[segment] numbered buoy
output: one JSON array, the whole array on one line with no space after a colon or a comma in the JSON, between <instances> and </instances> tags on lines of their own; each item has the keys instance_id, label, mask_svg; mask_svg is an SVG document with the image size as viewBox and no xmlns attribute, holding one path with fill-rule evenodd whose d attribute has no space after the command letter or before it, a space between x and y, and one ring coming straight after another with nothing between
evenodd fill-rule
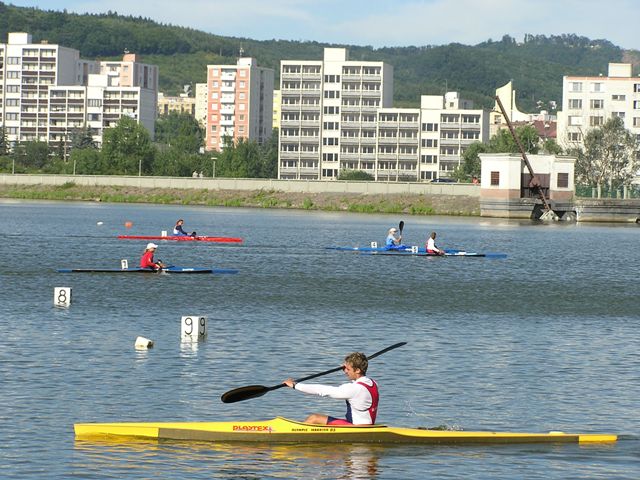
<instances>
[{"instance_id":1,"label":"numbered buoy","mask_svg":"<svg viewBox=\"0 0 640 480\"><path fill-rule=\"evenodd\" d=\"M207 322L207 317L203 316L182 316L181 321L181 338L188 340L196 340L203 339L207 334L206 324Z\"/></svg>"},{"instance_id":2,"label":"numbered buoy","mask_svg":"<svg viewBox=\"0 0 640 480\"><path fill-rule=\"evenodd\" d=\"M98 221L97 224L99 226L103 225L103 222L102 221Z\"/></svg>"},{"instance_id":3,"label":"numbered buoy","mask_svg":"<svg viewBox=\"0 0 640 480\"><path fill-rule=\"evenodd\" d=\"M126 221L124 224L125 227L129 229L130 228L133 226L133 222L129 221Z\"/></svg>"},{"instance_id":4,"label":"numbered buoy","mask_svg":"<svg viewBox=\"0 0 640 480\"><path fill-rule=\"evenodd\" d=\"M154 344L155 343L151 340L147 338L140 336L138 336L135 341L134 345L135 349L145 349L152 348Z\"/></svg>"},{"instance_id":5,"label":"numbered buoy","mask_svg":"<svg viewBox=\"0 0 640 480\"><path fill-rule=\"evenodd\" d=\"M54 287L54 305L62 307L69 307L71 303L71 287Z\"/></svg>"}]
</instances>

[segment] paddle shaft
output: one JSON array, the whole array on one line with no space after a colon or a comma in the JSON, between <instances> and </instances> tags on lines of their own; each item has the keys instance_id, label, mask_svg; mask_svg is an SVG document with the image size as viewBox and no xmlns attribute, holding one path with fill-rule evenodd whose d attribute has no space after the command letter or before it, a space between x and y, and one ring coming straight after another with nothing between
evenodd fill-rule
<instances>
[{"instance_id":1,"label":"paddle shaft","mask_svg":"<svg viewBox=\"0 0 640 480\"><path fill-rule=\"evenodd\" d=\"M268 392L284 387L286 383L280 383L280 384L269 387L258 385L254 385L236 388L225 393L221 396L222 403L232 403L262 396ZM326 371L314 374L295 380L296 383L301 382L343 370L341 366ZM408 342L400 342L366 357L370 360L387 352L405 345Z\"/></svg>"}]
</instances>

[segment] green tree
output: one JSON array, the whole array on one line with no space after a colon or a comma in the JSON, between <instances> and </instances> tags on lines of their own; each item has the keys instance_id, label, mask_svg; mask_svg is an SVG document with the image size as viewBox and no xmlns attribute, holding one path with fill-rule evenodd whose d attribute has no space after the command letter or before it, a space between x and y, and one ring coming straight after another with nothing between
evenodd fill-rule
<instances>
[{"instance_id":1,"label":"green tree","mask_svg":"<svg viewBox=\"0 0 640 480\"><path fill-rule=\"evenodd\" d=\"M42 169L50 162L49 156L50 152L49 146L46 142L34 141L29 141L27 142L21 142L16 145L12 154L17 166L19 165L29 172L38 171Z\"/></svg>"},{"instance_id":2,"label":"green tree","mask_svg":"<svg viewBox=\"0 0 640 480\"><path fill-rule=\"evenodd\" d=\"M542 147L542 151L547 154L560 155L564 154L562 147L557 143L555 139L546 139L543 143Z\"/></svg>"},{"instance_id":3,"label":"green tree","mask_svg":"<svg viewBox=\"0 0 640 480\"><path fill-rule=\"evenodd\" d=\"M277 174L277 131L273 131L275 132L270 139L265 145L260 146L254 141L249 141L245 139L240 139L234 144L231 139L226 138L224 148L216 157L216 176L235 178L275 178Z\"/></svg>"},{"instance_id":4,"label":"green tree","mask_svg":"<svg viewBox=\"0 0 640 480\"><path fill-rule=\"evenodd\" d=\"M505 128L498 131L489 141L489 152L494 153L521 153L516 142L508 129ZM526 153L536 154L539 150L540 138L535 128L529 125L515 127L515 133L523 147Z\"/></svg>"},{"instance_id":5,"label":"green tree","mask_svg":"<svg viewBox=\"0 0 640 480\"><path fill-rule=\"evenodd\" d=\"M115 127L105 130L103 137L102 153L101 157L103 173L121 175L147 174L151 171L155 150L151 143L150 137L146 129L130 117L122 116Z\"/></svg>"},{"instance_id":6,"label":"green tree","mask_svg":"<svg viewBox=\"0 0 640 480\"><path fill-rule=\"evenodd\" d=\"M82 128L74 129L70 134L70 146L71 150L78 149L92 148L96 148L96 145L93 139L91 128L85 124Z\"/></svg>"},{"instance_id":7,"label":"green tree","mask_svg":"<svg viewBox=\"0 0 640 480\"><path fill-rule=\"evenodd\" d=\"M6 132L6 128L4 126L0 126L0 156L4 156L8 155L10 149L9 146L8 137Z\"/></svg>"},{"instance_id":8,"label":"green tree","mask_svg":"<svg viewBox=\"0 0 640 480\"><path fill-rule=\"evenodd\" d=\"M204 131L196 119L191 115L186 113L171 112L167 115L160 116L156 122L155 129L155 141L160 144L163 144L182 151L186 153L200 153L200 148L204 146Z\"/></svg>"},{"instance_id":9,"label":"green tree","mask_svg":"<svg viewBox=\"0 0 640 480\"><path fill-rule=\"evenodd\" d=\"M481 142L475 142L465 149L463 155L463 163L455 169L452 176L459 181L470 181L474 176L478 178L480 177L481 169L481 162L479 156L480 153L487 153L489 150L489 146Z\"/></svg>"},{"instance_id":10,"label":"green tree","mask_svg":"<svg viewBox=\"0 0 640 480\"><path fill-rule=\"evenodd\" d=\"M635 176L640 166L638 159L639 151L639 145L634 135L625 129L623 120L618 117L613 117L600 127L596 127L588 130L584 137L584 148L576 148L569 152L576 157L575 171L578 181L598 188L598 195L600 196L601 187L607 183L611 191L623 185L628 185Z\"/></svg>"},{"instance_id":11,"label":"green tree","mask_svg":"<svg viewBox=\"0 0 640 480\"><path fill-rule=\"evenodd\" d=\"M69 161L68 163L73 170L73 165L75 165L75 173L81 175L93 175L104 174L108 173L103 170L104 166L101 157L102 153L98 150L93 148L77 148L71 150Z\"/></svg>"},{"instance_id":12,"label":"green tree","mask_svg":"<svg viewBox=\"0 0 640 480\"><path fill-rule=\"evenodd\" d=\"M360 170L342 170L338 176L338 180L344 180L367 181L374 181L374 176L364 171Z\"/></svg>"}]
</instances>

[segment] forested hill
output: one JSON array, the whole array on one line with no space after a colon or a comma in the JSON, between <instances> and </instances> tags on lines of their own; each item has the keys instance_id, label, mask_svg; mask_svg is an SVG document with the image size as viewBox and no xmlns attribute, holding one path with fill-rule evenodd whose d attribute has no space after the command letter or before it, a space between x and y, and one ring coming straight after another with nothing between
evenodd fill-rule
<instances>
[{"instance_id":1,"label":"forested hill","mask_svg":"<svg viewBox=\"0 0 640 480\"><path fill-rule=\"evenodd\" d=\"M142 17L122 16L114 12L97 15L82 15L14 6L0 2L0 42L5 43L8 32L21 31L32 33L34 42L44 40L79 50L82 58L114 59L120 57L125 49L142 55L144 62L160 65L160 89L168 94L177 94L184 85L206 82L206 64L235 63L241 47L245 56L257 57L259 65L273 68L278 76L280 59L306 59L321 60L324 46L343 46L348 48L351 60L385 61L394 66L394 105L399 106L418 106L420 94L441 94L447 91L459 91L463 97L475 100L477 105L492 106L495 89L512 79L518 95L518 106L525 111L536 111L536 101L561 101L562 75L606 75L608 62L637 61L639 52L623 50L606 40L594 40L569 34L557 36L528 35L520 42L506 35L498 40L491 40L472 46L457 44L438 46L373 48L369 46L356 46L280 40L258 41L240 37L224 37L188 28L161 24Z\"/></svg>"}]
</instances>

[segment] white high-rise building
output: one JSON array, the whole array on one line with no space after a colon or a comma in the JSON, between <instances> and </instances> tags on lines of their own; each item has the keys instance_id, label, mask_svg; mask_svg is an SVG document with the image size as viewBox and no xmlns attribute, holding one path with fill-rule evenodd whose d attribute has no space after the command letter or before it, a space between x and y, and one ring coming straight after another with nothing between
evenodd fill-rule
<instances>
[{"instance_id":1,"label":"white high-rise building","mask_svg":"<svg viewBox=\"0 0 640 480\"><path fill-rule=\"evenodd\" d=\"M619 117L623 119L625 128L634 134L640 142L640 77L632 77L632 65L625 63L609 63L608 76L563 76L562 112L558 112L558 125L557 142L564 148L583 147L584 136L589 129L602 126L607 120L613 117Z\"/></svg>"},{"instance_id":2,"label":"white high-rise building","mask_svg":"<svg viewBox=\"0 0 640 480\"><path fill-rule=\"evenodd\" d=\"M475 141L488 141L489 129L489 111L474 108L471 102L461 99L456 92L448 92L445 96L433 95L421 96L421 108L392 108L393 81L392 67L381 62L348 61L346 50L341 48L326 48L323 61L283 61L281 65L281 122L279 142L279 179L336 179L341 171L358 170L371 174L376 181L426 181L449 176L455 167L461 163L464 150Z\"/></svg>"},{"instance_id":3,"label":"white high-rise building","mask_svg":"<svg viewBox=\"0 0 640 480\"><path fill-rule=\"evenodd\" d=\"M7 44L0 44L0 126L4 127L9 144L26 141L63 142L67 148L72 132L85 126L90 128L95 142L100 146L104 129L114 126L118 119L124 115L130 116L147 128L153 139L156 115L158 72L157 66L139 63L134 54L125 54L122 61L99 62L80 59L78 51L58 45L49 44L45 41L36 44L29 33L13 32L8 34Z\"/></svg>"},{"instance_id":4,"label":"white high-rise building","mask_svg":"<svg viewBox=\"0 0 640 480\"><path fill-rule=\"evenodd\" d=\"M370 148L375 145L377 125L377 113L380 108L392 106L393 84L393 71L391 66L381 62L349 61L345 48L325 48L323 61L286 60L281 62L281 116L279 136L279 179L335 179L341 169L353 167L375 174L375 166L371 161ZM346 148L345 165L341 165L342 145Z\"/></svg>"}]
</instances>

